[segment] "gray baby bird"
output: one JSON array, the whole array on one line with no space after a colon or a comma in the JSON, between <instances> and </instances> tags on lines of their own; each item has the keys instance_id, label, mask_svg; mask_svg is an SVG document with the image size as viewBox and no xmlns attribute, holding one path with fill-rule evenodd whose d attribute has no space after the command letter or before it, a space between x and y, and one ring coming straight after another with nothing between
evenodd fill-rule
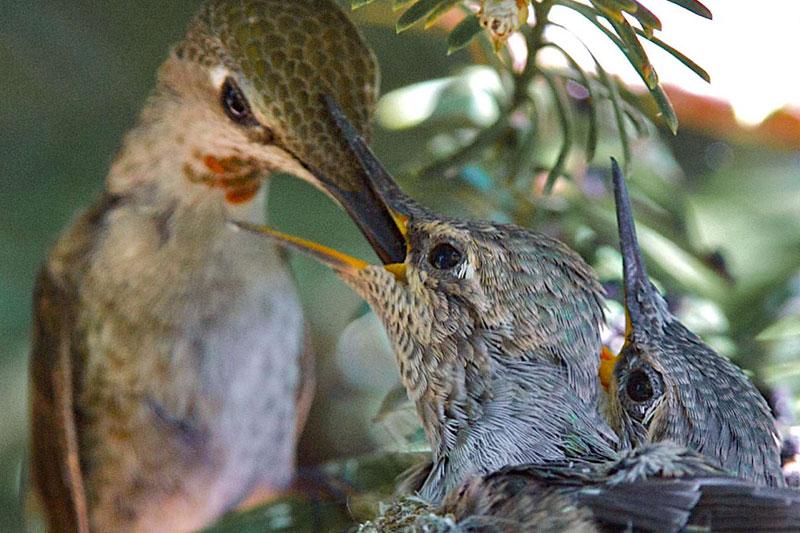
<instances>
[{"instance_id":1,"label":"gray baby bird","mask_svg":"<svg viewBox=\"0 0 800 533\"><path fill-rule=\"evenodd\" d=\"M783 486L779 440L773 417L764 398L739 368L715 352L671 314L664 299L648 278L637 238L628 192L619 166L612 159L612 168L620 241L624 267L625 306L628 325L625 342L616 362L609 388L609 416L611 424L625 444L634 447L653 442L669 441L703 453L734 475L760 484Z\"/></svg>"}]
</instances>

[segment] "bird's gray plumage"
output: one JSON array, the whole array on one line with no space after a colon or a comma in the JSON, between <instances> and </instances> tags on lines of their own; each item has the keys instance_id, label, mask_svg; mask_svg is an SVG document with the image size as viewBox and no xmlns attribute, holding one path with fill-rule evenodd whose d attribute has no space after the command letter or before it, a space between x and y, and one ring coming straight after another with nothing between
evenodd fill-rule
<instances>
[{"instance_id":1,"label":"bird's gray plumage","mask_svg":"<svg viewBox=\"0 0 800 533\"><path fill-rule=\"evenodd\" d=\"M617 460L596 462L592 460L509 467L480 478L474 478L448 496L442 506L434 512L447 517L464 529L454 531L475 531L470 525L478 522L494 531L651 531L655 532L696 531L793 531L800 527L800 493L791 490L757 486L750 482L730 477L704 455L670 443L662 442L623 452Z\"/></svg>"},{"instance_id":2,"label":"bird's gray plumage","mask_svg":"<svg viewBox=\"0 0 800 533\"><path fill-rule=\"evenodd\" d=\"M343 278L369 302L383 322L396 351L402 379L422 421L433 452L434 464L419 494L435 502L469 475L489 472L504 465L574 457L589 453L612 454L615 444L611 433L594 430L604 425L593 404L576 393L576 388L597 378L577 363L583 359L596 361L599 349L600 293L584 262L560 242L516 228L499 225L413 218L406 225L410 248L406 263L406 281L399 281L382 267L368 267L355 276ZM438 271L427 263L431 250L444 241L465 251L464 261L449 272Z\"/></svg>"}]
</instances>

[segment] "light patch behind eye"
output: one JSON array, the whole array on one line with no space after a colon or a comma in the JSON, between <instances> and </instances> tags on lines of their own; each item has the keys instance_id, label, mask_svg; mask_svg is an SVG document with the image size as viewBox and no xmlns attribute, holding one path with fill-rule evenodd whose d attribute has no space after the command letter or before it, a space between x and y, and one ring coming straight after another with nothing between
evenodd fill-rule
<instances>
[{"instance_id":1,"label":"light patch behind eye","mask_svg":"<svg viewBox=\"0 0 800 533\"><path fill-rule=\"evenodd\" d=\"M212 86L219 89L222 85L225 80L230 76L230 71L222 65L218 65L209 71L209 76Z\"/></svg>"},{"instance_id":2,"label":"light patch behind eye","mask_svg":"<svg viewBox=\"0 0 800 533\"><path fill-rule=\"evenodd\" d=\"M475 274L475 270L468 260L464 260L461 265L455 273L455 274L458 279L472 279Z\"/></svg>"}]
</instances>

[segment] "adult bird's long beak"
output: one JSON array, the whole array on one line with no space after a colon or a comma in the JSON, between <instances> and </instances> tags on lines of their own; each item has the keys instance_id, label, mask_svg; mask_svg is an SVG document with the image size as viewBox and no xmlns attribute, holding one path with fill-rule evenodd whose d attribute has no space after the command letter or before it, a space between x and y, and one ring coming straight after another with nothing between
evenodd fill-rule
<instances>
[{"instance_id":1,"label":"adult bird's long beak","mask_svg":"<svg viewBox=\"0 0 800 533\"><path fill-rule=\"evenodd\" d=\"M367 177L362 176L364 183L362 188L354 190L349 190L339 187L315 168L308 168L328 191L342 206L368 241L380 259L385 264L401 263L405 260L406 252L405 236L402 232L394 213L387 207L382 198L378 195Z\"/></svg>"},{"instance_id":2,"label":"adult bird's long beak","mask_svg":"<svg viewBox=\"0 0 800 533\"><path fill-rule=\"evenodd\" d=\"M332 97L323 95L323 102L329 115L347 148L347 155L360 171L358 176L352 178L359 184L356 191L343 190L321 172L313 168L309 169L320 182L336 197L352 218L385 265L391 269L397 269L404 263L408 251L407 230L406 226L410 217L423 213L424 209L402 191L371 150L364 139L348 119L345 113Z\"/></svg>"},{"instance_id":3,"label":"adult bird's long beak","mask_svg":"<svg viewBox=\"0 0 800 533\"><path fill-rule=\"evenodd\" d=\"M426 211L401 190L332 97L322 96L326 110L347 147L347 156L352 158L347 166L358 169L356 176L349 176L349 181L358 185L351 189L340 187L320 170L310 166L306 167L314 176L341 204L357 225L384 264L384 268L394 274L398 280L405 280L406 268L406 258L409 248L407 224L411 216L422 214ZM368 263L323 245L298 237L283 233L268 227L241 222L232 222L240 228L260 233L288 247L300 250L345 276L353 275L367 267Z\"/></svg>"},{"instance_id":4,"label":"adult bird's long beak","mask_svg":"<svg viewBox=\"0 0 800 533\"><path fill-rule=\"evenodd\" d=\"M347 118L345 113L332 97L323 94L323 101L331 118L334 122L342 137L346 142L352 156L357 162L374 191L379 195L386 207L396 214L408 216L422 209L416 202L403 192L369 147L365 140ZM319 175L317 179L325 179Z\"/></svg>"},{"instance_id":5,"label":"adult bird's long beak","mask_svg":"<svg viewBox=\"0 0 800 533\"><path fill-rule=\"evenodd\" d=\"M347 166L358 169L358 175L349 177L358 185L353 190L340 187L320 170L309 166L308 169L325 188L338 200L360 229L383 263L384 268L393 274L399 280L404 281L406 273L406 257L409 249L407 224L412 213L423 211L412 199L403 193L370 149L363 138L349 121L343 111L332 98L324 95L323 100L330 117L347 146L347 154L355 164ZM331 268L344 277L353 276L370 265L366 262L329 247L261 225L232 221L234 225L242 229L261 234L283 245L303 252Z\"/></svg>"}]
</instances>

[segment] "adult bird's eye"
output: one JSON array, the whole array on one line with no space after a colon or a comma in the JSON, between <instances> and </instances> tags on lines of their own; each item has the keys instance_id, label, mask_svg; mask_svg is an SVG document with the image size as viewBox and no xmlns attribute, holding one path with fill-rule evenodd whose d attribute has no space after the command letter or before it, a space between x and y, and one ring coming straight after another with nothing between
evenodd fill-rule
<instances>
[{"instance_id":1,"label":"adult bird's eye","mask_svg":"<svg viewBox=\"0 0 800 533\"><path fill-rule=\"evenodd\" d=\"M462 253L452 245L448 243L440 243L433 248L430 253L428 259L429 263L435 268L440 270L444 270L452 268L460 262L462 257Z\"/></svg>"},{"instance_id":2,"label":"adult bird's eye","mask_svg":"<svg viewBox=\"0 0 800 533\"><path fill-rule=\"evenodd\" d=\"M258 123L244 95L241 90L232 78L227 78L224 82L221 89L221 103L226 114L230 119L239 124L247 126L257 125Z\"/></svg>"},{"instance_id":3,"label":"adult bird's eye","mask_svg":"<svg viewBox=\"0 0 800 533\"><path fill-rule=\"evenodd\" d=\"M626 390L628 397L635 402L642 402L649 401L654 395L653 386L649 377L645 371L641 369L634 369L627 378Z\"/></svg>"}]
</instances>

